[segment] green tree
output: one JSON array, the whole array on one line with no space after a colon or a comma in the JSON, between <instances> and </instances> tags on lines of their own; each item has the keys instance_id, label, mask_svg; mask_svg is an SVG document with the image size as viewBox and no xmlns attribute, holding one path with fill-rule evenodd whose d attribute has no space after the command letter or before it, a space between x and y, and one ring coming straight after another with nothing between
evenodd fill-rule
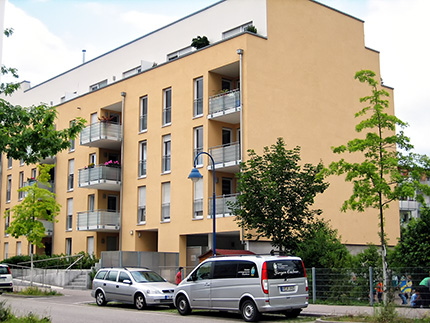
<instances>
[{"instance_id":1,"label":"green tree","mask_svg":"<svg viewBox=\"0 0 430 323\"><path fill-rule=\"evenodd\" d=\"M393 115L384 112L389 106L389 101L385 98L390 95L384 90L378 87L378 82L374 79L375 73L368 70L363 70L356 73L355 78L362 83L367 83L371 88L371 95L361 98L360 102L368 104L354 115L361 118L355 128L358 133L365 131L365 136L351 140L347 144L332 148L334 153L360 153L364 157L362 162L349 162L344 159L331 163L325 174L345 175L345 180L353 183L353 192L349 199L343 203L341 210L345 211L349 209L361 212L368 208L374 208L378 210L383 271L384 287L389 285L387 269L387 243L384 225L384 211L388 208L390 203L404 197L414 197L417 191L429 194L429 187L420 183L421 177L427 168L429 158L408 152L413 148L408 137L401 130L396 133L396 127L402 129L408 125ZM363 119L367 112L371 114L368 119Z\"/></svg>"},{"instance_id":2,"label":"green tree","mask_svg":"<svg viewBox=\"0 0 430 323\"><path fill-rule=\"evenodd\" d=\"M425 268L429 266L430 252L430 242L429 238L430 230L430 208L427 206L421 208L420 217L416 219L414 218L408 223L406 227L402 227L401 232L401 237L393 252L390 256L391 261L389 262L396 267L408 267Z\"/></svg>"},{"instance_id":3,"label":"green tree","mask_svg":"<svg viewBox=\"0 0 430 323\"><path fill-rule=\"evenodd\" d=\"M37 106L25 107L14 105L5 100L0 98L0 153L4 153L15 160L22 160L27 164L36 163L47 157L56 155L59 152L70 147L71 143L70 140L75 139L84 127L86 121L80 117L76 118L69 128L61 130L56 130L55 125L57 114L56 108L42 104ZM11 82L9 83L0 83L0 94L10 95L19 88L20 84ZM13 68L8 68L2 65L1 70L2 75L10 74L16 78L18 77L17 70ZM4 34L9 37L13 32L13 29L5 29Z\"/></svg>"},{"instance_id":4,"label":"green tree","mask_svg":"<svg viewBox=\"0 0 430 323\"><path fill-rule=\"evenodd\" d=\"M337 230L331 228L328 223L322 220L317 220L313 226L308 231L303 234L303 240L298 243L295 255L301 257L307 268L315 267L316 268L339 268L350 266L351 256L345 245L341 241L339 236L338 238Z\"/></svg>"},{"instance_id":5,"label":"green tree","mask_svg":"<svg viewBox=\"0 0 430 323\"><path fill-rule=\"evenodd\" d=\"M29 243L40 247L44 247L42 240L45 235L45 228L41 220L53 222L60 211L60 206L55 198L55 194L42 187L51 187L49 181L50 177L49 170L56 165L46 165L38 165L39 174L35 181L30 180L27 186L22 187L17 191L24 193L25 197L22 201L11 209L12 216L12 220L6 232L10 234L15 238L25 236ZM5 216L9 216L8 212Z\"/></svg>"},{"instance_id":6,"label":"green tree","mask_svg":"<svg viewBox=\"0 0 430 323\"><path fill-rule=\"evenodd\" d=\"M239 226L249 231L248 238L255 237L264 237L270 239L273 246L282 251L294 250L305 232L310 228L315 216L323 212L319 209L311 210L315 196L319 193L323 193L328 186L319 174L323 167L321 163L316 166L309 164L300 165L300 148L296 147L292 150L286 150L283 138L278 138L277 143L269 147L264 147L264 156L258 156L253 149L248 150L249 158L246 162L241 163L241 172L237 175L238 181L238 190L240 194L237 199L231 206Z\"/></svg>"}]
</instances>

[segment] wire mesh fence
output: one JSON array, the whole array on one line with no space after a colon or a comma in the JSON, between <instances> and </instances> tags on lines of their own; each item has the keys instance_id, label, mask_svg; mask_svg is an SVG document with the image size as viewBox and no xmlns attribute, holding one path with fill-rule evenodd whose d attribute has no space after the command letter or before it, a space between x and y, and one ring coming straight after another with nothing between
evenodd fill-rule
<instances>
[{"instance_id":1,"label":"wire mesh fence","mask_svg":"<svg viewBox=\"0 0 430 323\"><path fill-rule=\"evenodd\" d=\"M378 282L383 283L383 275L382 268L362 267L364 268L308 268L307 271L309 287L309 295L310 303L353 305L372 305L382 299L382 294L378 295ZM430 276L430 267L425 268L390 268L388 272L389 284L383 289L387 296L389 301L401 301L400 292L400 287L403 280L410 278L412 282L411 290L417 288L422 279Z\"/></svg>"}]
</instances>

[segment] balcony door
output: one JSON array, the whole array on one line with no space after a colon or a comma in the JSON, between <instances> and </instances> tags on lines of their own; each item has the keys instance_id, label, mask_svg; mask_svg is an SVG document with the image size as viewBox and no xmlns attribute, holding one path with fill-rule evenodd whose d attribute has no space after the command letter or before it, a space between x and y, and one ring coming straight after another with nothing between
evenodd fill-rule
<instances>
[{"instance_id":1,"label":"balcony door","mask_svg":"<svg viewBox=\"0 0 430 323\"><path fill-rule=\"evenodd\" d=\"M97 113L93 113L92 115L91 113L91 124L94 124L98 122L98 117Z\"/></svg>"},{"instance_id":2,"label":"balcony door","mask_svg":"<svg viewBox=\"0 0 430 323\"><path fill-rule=\"evenodd\" d=\"M232 142L232 129L227 128L223 128L222 131L222 145L230 145Z\"/></svg>"},{"instance_id":3,"label":"balcony door","mask_svg":"<svg viewBox=\"0 0 430 323\"><path fill-rule=\"evenodd\" d=\"M107 200L107 208L108 212L117 212L118 210L118 196L114 195L108 195Z\"/></svg>"},{"instance_id":4,"label":"balcony door","mask_svg":"<svg viewBox=\"0 0 430 323\"><path fill-rule=\"evenodd\" d=\"M229 195L233 194L233 182L231 178L224 178L223 176L222 181L222 195Z\"/></svg>"}]
</instances>

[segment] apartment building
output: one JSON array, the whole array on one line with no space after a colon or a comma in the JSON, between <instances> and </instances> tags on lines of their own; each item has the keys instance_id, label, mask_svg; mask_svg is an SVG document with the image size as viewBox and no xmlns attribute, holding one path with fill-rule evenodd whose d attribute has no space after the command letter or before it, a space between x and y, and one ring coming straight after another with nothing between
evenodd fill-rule
<instances>
[{"instance_id":1,"label":"apartment building","mask_svg":"<svg viewBox=\"0 0 430 323\"><path fill-rule=\"evenodd\" d=\"M247 149L255 149L257 154L283 136L289 149L301 145L302 161L316 164L321 160L326 164L340 157L332 153L331 148L357 136L354 114L360 107L359 98L369 93L369 89L354 79L355 71L368 68L379 74L379 52L364 46L363 21L311 0L226 0L178 21L37 86L18 93L12 98L16 102L51 102L57 106L58 116L57 129L67 128L76 117L87 119L87 125L71 148L41 162L54 164L53 181L57 198L62 207L58 220L47 232L45 252L73 254L82 251L97 254L109 250L179 252L180 264L185 265L212 247L212 202L213 172L215 172L216 218L216 247L224 249L246 249L261 253L271 249L270 242L245 238L226 202L234 200L237 193L235 174L239 172L239 163L247 158ZM377 211L341 213L341 203L350 196L352 187L343 178L331 177L329 190L317 198L315 207L323 208L323 215L340 234L344 243L352 250L359 250L368 243L379 243ZM34 171L35 165L25 166L18 161L2 158L2 177L1 210L2 214L20 201L17 190ZM26 240L6 236L4 232L9 220L0 218L0 255L4 257L28 252ZM399 203L390 206L386 214L386 233L391 245L395 244L399 233ZM204 178L194 184L187 178L193 166L194 157L201 151L207 152L214 158L214 165L206 155L200 156L196 164ZM190 48L191 38L206 35L212 43L197 51ZM248 25L256 26L257 33L245 31ZM142 68L142 61L158 63ZM87 87L73 87L79 82ZM145 51L135 51L141 45Z\"/></svg>"}]
</instances>

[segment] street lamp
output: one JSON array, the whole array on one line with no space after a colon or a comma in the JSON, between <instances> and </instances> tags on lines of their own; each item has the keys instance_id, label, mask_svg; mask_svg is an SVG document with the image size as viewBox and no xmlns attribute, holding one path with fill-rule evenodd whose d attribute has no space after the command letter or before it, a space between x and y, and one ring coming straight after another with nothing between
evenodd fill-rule
<instances>
[{"instance_id":1,"label":"street lamp","mask_svg":"<svg viewBox=\"0 0 430 323\"><path fill-rule=\"evenodd\" d=\"M215 258L216 254L216 210L215 189L215 163L213 158L209 153L202 151L197 154L194 159L194 167L190 173L188 177L190 179L194 182L196 182L203 177L199 171L196 167L198 157L203 154L207 155L211 159L213 168L212 167L213 175L213 248L212 246L213 251L213 255Z\"/></svg>"}]
</instances>

